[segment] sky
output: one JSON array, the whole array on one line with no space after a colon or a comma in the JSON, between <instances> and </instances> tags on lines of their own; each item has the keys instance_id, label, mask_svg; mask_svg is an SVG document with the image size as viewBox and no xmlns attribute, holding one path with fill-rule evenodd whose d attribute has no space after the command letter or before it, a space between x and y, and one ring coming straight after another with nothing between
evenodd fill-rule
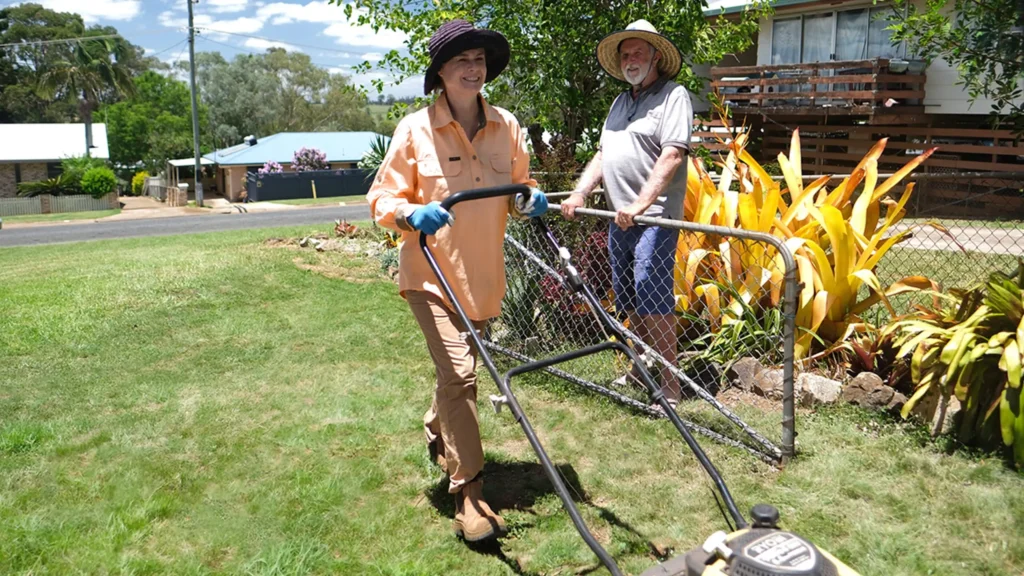
<instances>
[{"instance_id":1,"label":"sky","mask_svg":"<svg viewBox=\"0 0 1024 576\"><path fill-rule=\"evenodd\" d=\"M377 77L387 79L385 93L398 97L422 95L422 76L410 78L398 85L393 85L393 78L376 71L358 75L351 74L351 67L364 61L375 62L391 49L404 49L404 34L383 30L378 34L368 27L361 27L347 21L342 6L322 0L291 1L251 0L202 0L193 5L195 26L199 32L196 42L196 51L218 51L228 59L239 53L261 53L271 46L306 53L313 62L335 73L347 74L357 84L366 86L372 99L376 99L376 91L369 82ZM98 24L114 26L131 43L145 48L147 54L169 63L188 59L187 28L187 0L34 0L55 11L79 13L87 25ZM0 5L12 5L21 3L0 0Z\"/></svg>"}]
</instances>

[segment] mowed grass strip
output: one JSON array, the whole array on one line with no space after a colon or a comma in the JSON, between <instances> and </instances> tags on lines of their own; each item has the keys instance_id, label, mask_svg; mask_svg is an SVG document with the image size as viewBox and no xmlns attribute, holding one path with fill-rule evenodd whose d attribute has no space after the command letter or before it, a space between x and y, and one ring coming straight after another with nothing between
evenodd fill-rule
<instances>
[{"instance_id":1,"label":"mowed grass strip","mask_svg":"<svg viewBox=\"0 0 1024 576\"><path fill-rule=\"evenodd\" d=\"M0 572L12 574L566 574L590 571L597 563L561 509L520 429L507 412L497 415L482 403L479 417L487 453L486 494L507 518L512 534L499 546L469 548L451 535L452 502L440 471L427 462L420 421L432 393L433 371L421 336L395 285L382 278L369 241L335 253L270 246L264 240L329 232L326 226L154 238L0 250ZM760 501L780 506L784 526L803 533L865 574L1021 574L1024 561L1024 479L997 457L943 451L908 426L844 406L798 417L800 457L779 471L731 448L703 441L744 511ZM595 533L628 573L638 574L664 554L684 552L724 525L703 472L665 421L655 421L543 377L529 377L516 386L521 401ZM780 414L739 405L737 411L759 430L778 438ZM709 420L710 410L690 404L687 412ZM480 395L494 392L494 384L484 377Z\"/></svg>"}]
</instances>

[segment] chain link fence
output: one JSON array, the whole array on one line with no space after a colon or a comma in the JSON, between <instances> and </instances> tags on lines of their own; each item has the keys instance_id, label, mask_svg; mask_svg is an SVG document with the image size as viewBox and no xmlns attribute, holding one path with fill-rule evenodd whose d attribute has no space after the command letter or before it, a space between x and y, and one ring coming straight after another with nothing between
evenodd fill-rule
<instances>
[{"instance_id":1,"label":"chain link fence","mask_svg":"<svg viewBox=\"0 0 1024 576\"><path fill-rule=\"evenodd\" d=\"M792 308L786 309L785 283L788 251L779 241L754 233L714 227L699 232L699 225L671 220L661 220L660 232L644 225L625 235L614 227L607 211L581 210L587 214L569 222L554 214L547 217L557 241L570 252L574 266L613 316L668 396L706 401L723 416L712 420L681 412L691 429L715 440L744 449L766 461L777 462L793 453ZM508 288L500 317L491 325L488 347L515 362L541 359L606 341L615 335L606 333L584 299L573 292L563 277L560 261L533 225L512 220L508 228L505 247ZM730 369L740 358L754 358L767 367L775 367L775 398L784 398L782 443L746 424L716 396L730 385ZM633 368L626 357L608 354L585 357L548 369L550 374L653 416L661 415L658 408L650 405L645 388L630 375ZM659 233L662 244L652 251L645 241ZM629 293L634 286L635 300L624 307L622 293ZM631 262L639 246L641 258ZM740 239L744 233L754 239ZM795 307L795 281L792 302Z\"/></svg>"},{"instance_id":2,"label":"chain link fence","mask_svg":"<svg viewBox=\"0 0 1024 576\"><path fill-rule=\"evenodd\" d=\"M968 174L922 175L914 179L916 187L907 216L893 231L913 230L910 238L891 249L879 263L877 276L884 286L911 274L933 279L943 291L952 288L965 288L984 280L993 272L1012 273L1016 271L1018 258L1024 257L1024 174L976 173ZM919 297L909 296L898 297L892 302L899 312L907 311Z\"/></svg>"}]
</instances>

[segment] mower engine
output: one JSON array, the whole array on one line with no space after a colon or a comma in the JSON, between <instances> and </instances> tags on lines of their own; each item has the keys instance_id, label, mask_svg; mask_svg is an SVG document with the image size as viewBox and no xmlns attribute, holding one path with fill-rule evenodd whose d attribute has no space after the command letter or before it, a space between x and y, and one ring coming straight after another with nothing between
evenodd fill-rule
<instances>
[{"instance_id":1,"label":"mower engine","mask_svg":"<svg viewBox=\"0 0 1024 576\"><path fill-rule=\"evenodd\" d=\"M670 560L644 572L642 576L858 576L856 572L832 556L796 534L777 528L779 514L777 509L768 505L757 505L751 512L754 524L752 528L744 528L729 534L717 532L709 537L702 547Z\"/></svg>"}]
</instances>

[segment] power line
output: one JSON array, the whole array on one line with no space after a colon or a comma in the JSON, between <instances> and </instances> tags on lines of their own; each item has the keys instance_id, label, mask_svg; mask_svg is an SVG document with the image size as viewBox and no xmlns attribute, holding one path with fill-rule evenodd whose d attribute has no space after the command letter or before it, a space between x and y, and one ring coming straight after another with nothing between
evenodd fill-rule
<instances>
[{"instance_id":1,"label":"power line","mask_svg":"<svg viewBox=\"0 0 1024 576\"><path fill-rule=\"evenodd\" d=\"M17 42L4 44L0 44L0 48L13 47L27 47L31 46L55 44L73 42L85 40L89 40L113 38L120 38L125 39L119 34L109 34L105 35L99 35L93 36L62 39L21 42Z\"/></svg>"},{"instance_id":2,"label":"power line","mask_svg":"<svg viewBox=\"0 0 1024 576\"><path fill-rule=\"evenodd\" d=\"M230 32L202 27L197 27L197 29L215 33L254 39L291 45L301 47L338 53L345 56L354 57L351 53L347 51L319 46L303 44L283 40L264 37L246 34Z\"/></svg>"},{"instance_id":3,"label":"power line","mask_svg":"<svg viewBox=\"0 0 1024 576\"><path fill-rule=\"evenodd\" d=\"M247 48L218 41L205 36L199 36L198 38L202 40L230 48L253 55L260 56L264 54L264 53L254 51ZM337 68L340 66L336 64L329 64L310 60L310 63L319 66L327 68Z\"/></svg>"},{"instance_id":4,"label":"power line","mask_svg":"<svg viewBox=\"0 0 1024 576\"><path fill-rule=\"evenodd\" d=\"M187 42L187 37L181 40L162 50L146 56L149 57L155 57L168 51L174 48L183 43ZM178 60L181 56L181 53L179 53Z\"/></svg>"}]
</instances>

